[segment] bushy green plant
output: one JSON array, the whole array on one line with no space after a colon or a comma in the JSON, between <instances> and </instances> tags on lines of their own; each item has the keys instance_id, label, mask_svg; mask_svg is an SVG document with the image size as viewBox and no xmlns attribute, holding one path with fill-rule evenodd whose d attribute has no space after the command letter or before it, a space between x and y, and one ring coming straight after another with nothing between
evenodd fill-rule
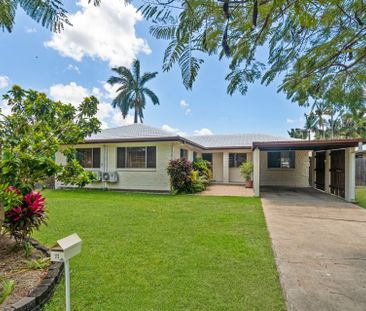
<instances>
[{"instance_id":1,"label":"bushy green plant","mask_svg":"<svg viewBox=\"0 0 366 311\"><path fill-rule=\"evenodd\" d=\"M27 266L28 269L31 270L43 270L48 267L51 263L50 258L48 257L43 258L24 261Z\"/></svg>"},{"instance_id":2,"label":"bushy green plant","mask_svg":"<svg viewBox=\"0 0 366 311\"><path fill-rule=\"evenodd\" d=\"M191 193L201 192L202 191L206 188L205 183L206 185L207 181L204 176L200 176L200 175L198 170L192 170L191 175Z\"/></svg>"},{"instance_id":3,"label":"bushy green plant","mask_svg":"<svg viewBox=\"0 0 366 311\"><path fill-rule=\"evenodd\" d=\"M201 176L199 170L193 169L193 165L189 160L185 159L178 159L170 161L169 165L167 170L170 177L171 183L172 192L177 194L182 193L194 193L198 192L203 191L208 183L206 176Z\"/></svg>"},{"instance_id":4,"label":"bushy green plant","mask_svg":"<svg viewBox=\"0 0 366 311\"><path fill-rule=\"evenodd\" d=\"M211 163L201 158L198 158L192 163L193 169L198 171L200 176L205 177L202 179L205 184L206 187L211 182L212 178L212 170Z\"/></svg>"},{"instance_id":5,"label":"bushy green plant","mask_svg":"<svg viewBox=\"0 0 366 311\"><path fill-rule=\"evenodd\" d=\"M246 181L250 181L252 177L253 167L253 163L251 162L245 162L240 165L240 172L242 176L245 180Z\"/></svg>"}]
</instances>

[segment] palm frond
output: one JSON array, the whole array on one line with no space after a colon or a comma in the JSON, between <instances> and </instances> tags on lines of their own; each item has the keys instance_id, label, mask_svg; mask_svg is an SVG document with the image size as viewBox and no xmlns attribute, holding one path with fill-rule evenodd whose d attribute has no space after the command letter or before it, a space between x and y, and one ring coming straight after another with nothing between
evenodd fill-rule
<instances>
[{"instance_id":1,"label":"palm frond","mask_svg":"<svg viewBox=\"0 0 366 311\"><path fill-rule=\"evenodd\" d=\"M140 77L140 61L137 59L136 58L133 62L132 67L132 71L134 79L137 83L139 83Z\"/></svg>"},{"instance_id":2,"label":"palm frond","mask_svg":"<svg viewBox=\"0 0 366 311\"><path fill-rule=\"evenodd\" d=\"M151 90L147 88L145 88L143 89L143 93L145 93L151 100L154 105L160 105L159 99L157 95Z\"/></svg>"},{"instance_id":3,"label":"palm frond","mask_svg":"<svg viewBox=\"0 0 366 311\"><path fill-rule=\"evenodd\" d=\"M118 74L121 78L125 78L129 80L133 80L133 77L131 71L127 68L123 66L119 66L121 67L115 67L111 69L113 71Z\"/></svg>"},{"instance_id":4,"label":"palm frond","mask_svg":"<svg viewBox=\"0 0 366 311\"><path fill-rule=\"evenodd\" d=\"M49 29L54 32L59 32L64 29L64 24L68 24L71 25L68 19L67 15L67 11L64 9L63 4L60 0L16 0L19 4L26 13L28 15L34 20L40 23L45 27Z\"/></svg>"},{"instance_id":5,"label":"palm frond","mask_svg":"<svg viewBox=\"0 0 366 311\"><path fill-rule=\"evenodd\" d=\"M11 32L13 28L14 20L17 7L17 1L4 0L0 0L0 28L2 31L6 30L9 32Z\"/></svg>"},{"instance_id":6,"label":"palm frond","mask_svg":"<svg viewBox=\"0 0 366 311\"><path fill-rule=\"evenodd\" d=\"M181 73L183 81L184 86L188 89L191 89L196 78L201 65L203 62L203 60L192 56L192 52L191 47L190 45L186 45L183 52L180 57L178 63L181 69Z\"/></svg>"},{"instance_id":7,"label":"palm frond","mask_svg":"<svg viewBox=\"0 0 366 311\"><path fill-rule=\"evenodd\" d=\"M148 73L144 73L142 77L141 76L140 86L142 86L147 82L152 79L155 78L158 73L159 72L146 72Z\"/></svg>"}]
</instances>

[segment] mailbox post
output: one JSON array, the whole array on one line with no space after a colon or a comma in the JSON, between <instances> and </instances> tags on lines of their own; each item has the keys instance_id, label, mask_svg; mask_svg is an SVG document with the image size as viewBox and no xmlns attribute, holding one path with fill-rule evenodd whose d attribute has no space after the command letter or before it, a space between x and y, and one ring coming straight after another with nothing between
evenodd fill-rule
<instances>
[{"instance_id":1,"label":"mailbox post","mask_svg":"<svg viewBox=\"0 0 366 311\"><path fill-rule=\"evenodd\" d=\"M81 239L77 234L73 234L69 236L62 239L58 240L55 246L51 248L51 261L58 262L64 262L65 274L66 310L66 311L70 311L70 276L69 259L80 253L81 249Z\"/></svg>"}]
</instances>

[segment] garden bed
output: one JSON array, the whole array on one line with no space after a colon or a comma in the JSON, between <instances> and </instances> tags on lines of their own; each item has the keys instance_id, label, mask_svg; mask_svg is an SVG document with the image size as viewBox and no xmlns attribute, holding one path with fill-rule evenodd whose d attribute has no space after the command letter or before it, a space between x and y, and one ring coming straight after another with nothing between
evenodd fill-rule
<instances>
[{"instance_id":1,"label":"garden bed","mask_svg":"<svg viewBox=\"0 0 366 311\"><path fill-rule=\"evenodd\" d=\"M59 280L62 273L62 266L59 264L50 264L48 260L48 250L33 240L29 242L33 245L30 256L26 257L23 248L16 244L14 240L7 236L0 236L0 277L8 282L14 282L14 287L10 294L0 306L0 310L37 310L47 302L51 296L55 286Z\"/></svg>"}]
</instances>

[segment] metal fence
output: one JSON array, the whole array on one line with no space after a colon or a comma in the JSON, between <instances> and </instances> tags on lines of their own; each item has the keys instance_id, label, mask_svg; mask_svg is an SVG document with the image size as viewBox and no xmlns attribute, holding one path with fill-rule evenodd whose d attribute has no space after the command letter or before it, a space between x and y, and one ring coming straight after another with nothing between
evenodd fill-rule
<instances>
[{"instance_id":1,"label":"metal fence","mask_svg":"<svg viewBox=\"0 0 366 311\"><path fill-rule=\"evenodd\" d=\"M356 160L356 186L366 186L366 158L364 157L357 157Z\"/></svg>"}]
</instances>

